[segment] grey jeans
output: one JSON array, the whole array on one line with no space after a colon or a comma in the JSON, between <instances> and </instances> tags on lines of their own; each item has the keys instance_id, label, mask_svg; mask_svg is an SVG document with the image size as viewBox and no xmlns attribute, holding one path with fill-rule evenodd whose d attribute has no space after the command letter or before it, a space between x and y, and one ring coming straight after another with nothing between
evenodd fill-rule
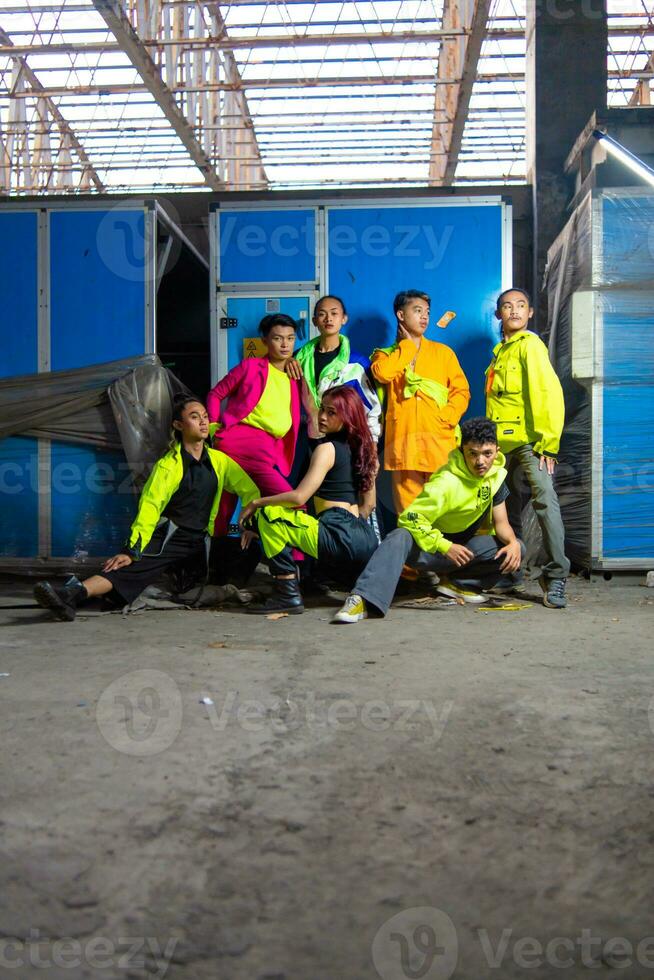
<instances>
[{"instance_id":1,"label":"grey jeans","mask_svg":"<svg viewBox=\"0 0 654 980\"><path fill-rule=\"evenodd\" d=\"M408 530L398 527L388 535L374 553L352 589L352 593L359 595L384 615L388 612L405 562L416 569L448 574L456 572L456 578L477 579L484 588L491 588L501 575L500 566L495 557L500 545L494 537L487 535L472 536L464 545L476 556L465 566L456 566L452 560L441 554L432 554L419 550Z\"/></svg>"},{"instance_id":2,"label":"grey jeans","mask_svg":"<svg viewBox=\"0 0 654 980\"><path fill-rule=\"evenodd\" d=\"M530 492L533 508L542 533L544 549L547 559L541 570L547 580L566 578L570 570L570 563L565 554L565 534L558 497L551 476L544 465L539 469L540 457L535 453L531 444L526 444L506 454L508 476L507 483L511 492L506 502L509 521L517 537L522 539L522 509L524 496Z\"/></svg>"}]
</instances>

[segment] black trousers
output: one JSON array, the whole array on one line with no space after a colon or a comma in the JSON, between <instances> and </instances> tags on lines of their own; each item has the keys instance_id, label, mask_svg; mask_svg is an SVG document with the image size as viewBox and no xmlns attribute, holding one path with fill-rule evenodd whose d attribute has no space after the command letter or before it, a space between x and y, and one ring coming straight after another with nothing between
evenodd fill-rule
<instances>
[{"instance_id":1,"label":"black trousers","mask_svg":"<svg viewBox=\"0 0 654 980\"><path fill-rule=\"evenodd\" d=\"M208 535L202 531L193 531L177 527L168 538L169 523L165 523L156 528L140 559L130 565L112 572L100 573L102 577L111 582L113 589L124 602L131 603L146 587L154 582L165 570L191 562L197 562L206 576Z\"/></svg>"},{"instance_id":2,"label":"black trousers","mask_svg":"<svg viewBox=\"0 0 654 980\"><path fill-rule=\"evenodd\" d=\"M375 531L369 522L340 507L332 507L322 512L318 518L318 540L316 561L319 571L335 581L349 586L363 569L378 546L378 541ZM292 545L302 548L299 539L287 545L277 554L269 560L270 569L273 575L289 575L295 573L297 567L292 555Z\"/></svg>"}]
</instances>

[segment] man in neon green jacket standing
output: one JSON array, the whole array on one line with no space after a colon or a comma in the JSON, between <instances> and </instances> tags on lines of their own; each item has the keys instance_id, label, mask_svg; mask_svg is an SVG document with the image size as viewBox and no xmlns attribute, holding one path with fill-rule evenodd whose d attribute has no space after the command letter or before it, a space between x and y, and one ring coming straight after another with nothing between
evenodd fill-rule
<instances>
[{"instance_id":1,"label":"man in neon green jacket standing","mask_svg":"<svg viewBox=\"0 0 654 980\"><path fill-rule=\"evenodd\" d=\"M565 533L553 478L565 414L562 387L549 359L548 350L539 337L527 328L533 313L529 296L523 289L513 288L499 294L495 316L501 321L502 339L494 348L492 361L487 371L486 394L487 416L497 424L498 444L506 457L510 495L506 503L509 520L517 536L521 536L522 487L528 484L535 513L541 529L547 561L542 565L540 583L544 593L544 604L551 608L565 608L565 582L571 566L565 554Z\"/></svg>"}]
</instances>

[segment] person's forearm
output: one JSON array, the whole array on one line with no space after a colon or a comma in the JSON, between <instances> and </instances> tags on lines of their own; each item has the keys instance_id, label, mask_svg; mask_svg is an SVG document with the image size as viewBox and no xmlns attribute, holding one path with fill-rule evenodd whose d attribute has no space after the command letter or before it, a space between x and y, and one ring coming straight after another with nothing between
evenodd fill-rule
<instances>
[{"instance_id":1,"label":"person's forearm","mask_svg":"<svg viewBox=\"0 0 654 980\"><path fill-rule=\"evenodd\" d=\"M255 499L252 503L257 509L262 507L271 506L281 506L296 507L303 506L306 502L299 493L297 489L283 493Z\"/></svg>"},{"instance_id":2,"label":"person's forearm","mask_svg":"<svg viewBox=\"0 0 654 980\"><path fill-rule=\"evenodd\" d=\"M374 510L376 505L376 492L374 484L371 489L360 495L359 506L359 512L360 516L367 520Z\"/></svg>"},{"instance_id":3,"label":"person's forearm","mask_svg":"<svg viewBox=\"0 0 654 980\"><path fill-rule=\"evenodd\" d=\"M503 545L509 545L517 542L517 538L509 523L505 524L507 525L495 526L495 535Z\"/></svg>"}]
</instances>

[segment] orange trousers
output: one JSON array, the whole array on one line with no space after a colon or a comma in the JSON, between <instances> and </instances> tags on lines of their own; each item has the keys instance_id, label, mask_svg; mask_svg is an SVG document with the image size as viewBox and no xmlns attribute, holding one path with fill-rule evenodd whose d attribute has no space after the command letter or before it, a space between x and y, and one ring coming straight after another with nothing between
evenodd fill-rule
<instances>
[{"instance_id":1,"label":"orange trousers","mask_svg":"<svg viewBox=\"0 0 654 980\"><path fill-rule=\"evenodd\" d=\"M392 470L391 475L391 482L394 507L398 516L412 503L422 490L425 484L431 477L432 473L415 470Z\"/></svg>"}]
</instances>

